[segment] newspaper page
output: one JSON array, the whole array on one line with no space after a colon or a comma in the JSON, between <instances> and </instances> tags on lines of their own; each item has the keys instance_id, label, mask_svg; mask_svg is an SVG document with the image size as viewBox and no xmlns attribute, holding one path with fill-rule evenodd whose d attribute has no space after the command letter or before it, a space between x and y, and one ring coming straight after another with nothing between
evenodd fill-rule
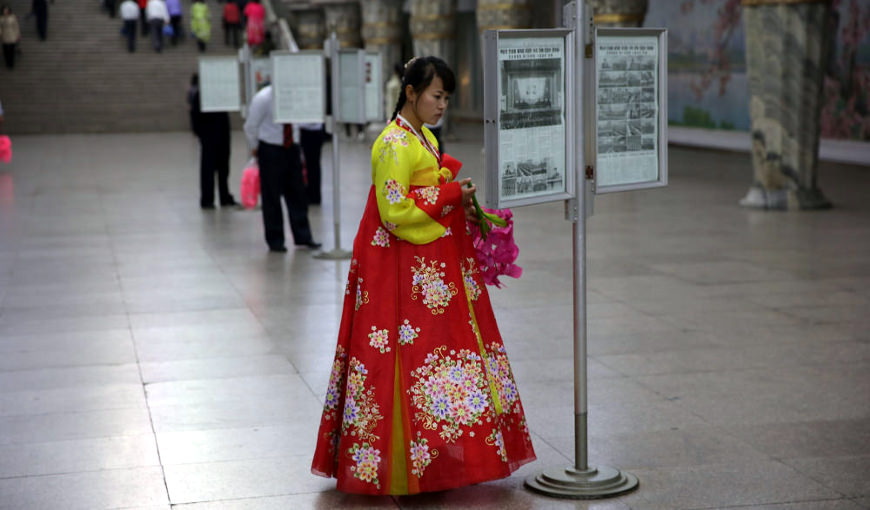
<instances>
[{"instance_id":1,"label":"newspaper page","mask_svg":"<svg viewBox=\"0 0 870 510\"><path fill-rule=\"evenodd\" d=\"M566 192L566 181L565 54L565 39L561 37L539 38L505 38L498 41L499 102L498 121L500 196L504 199L519 199L562 192Z\"/></svg>"},{"instance_id":2,"label":"newspaper page","mask_svg":"<svg viewBox=\"0 0 870 510\"><path fill-rule=\"evenodd\" d=\"M241 110L241 95L239 63L235 56L229 57L200 57L199 62L199 71L201 106L202 112L237 111Z\"/></svg>"},{"instance_id":3,"label":"newspaper page","mask_svg":"<svg viewBox=\"0 0 870 510\"><path fill-rule=\"evenodd\" d=\"M273 115L276 123L320 123L325 121L325 67L323 55L318 52L310 54L299 53L289 54L272 54L272 74L274 109Z\"/></svg>"},{"instance_id":4,"label":"newspaper page","mask_svg":"<svg viewBox=\"0 0 870 510\"><path fill-rule=\"evenodd\" d=\"M613 37L598 37L596 52L596 67L597 184L601 186L615 186L658 181L660 171L658 154L659 96L659 40L656 36Z\"/></svg>"}]
</instances>

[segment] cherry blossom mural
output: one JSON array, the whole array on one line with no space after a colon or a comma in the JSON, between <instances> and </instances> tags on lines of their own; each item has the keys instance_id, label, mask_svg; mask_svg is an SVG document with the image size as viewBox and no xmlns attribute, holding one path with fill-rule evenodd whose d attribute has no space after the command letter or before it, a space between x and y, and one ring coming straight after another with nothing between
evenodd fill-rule
<instances>
[{"instance_id":1,"label":"cherry blossom mural","mask_svg":"<svg viewBox=\"0 0 870 510\"><path fill-rule=\"evenodd\" d=\"M672 125L747 131L750 125L748 102L744 27L740 0L651 0L644 25L652 27L663 26L669 28L669 120ZM836 35L825 74L822 120L822 137L870 141L870 2L863 0L833 0L831 26Z\"/></svg>"}]
</instances>

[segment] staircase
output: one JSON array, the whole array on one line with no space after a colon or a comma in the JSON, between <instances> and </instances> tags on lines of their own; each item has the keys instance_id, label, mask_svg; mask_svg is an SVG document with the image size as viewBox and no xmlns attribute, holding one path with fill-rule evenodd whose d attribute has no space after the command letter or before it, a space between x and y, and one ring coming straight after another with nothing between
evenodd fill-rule
<instances>
[{"instance_id":1,"label":"staircase","mask_svg":"<svg viewBox=\"0 0 870 510\"><path fill-rule=\"evenodd\" d=\"M164 50L159 54L153 51L149 37L142 39L141 28L137 27L136 53L127 53L126 40L120 33L122 22L119 16L110 19L100 8L100 0L58 0L49 4L48 39L44 42L39 40L34 19L24 20L30 8L31 0L5 0L19 19L22 33L21 48L23 53L17 57L14 70L9 70L0 64L0 100L5 111L4 129L9 134L149 132L160 131L179 131L189 129L186 94L191 74L197 70L198 51L194 40L189 36L174 48L164 36ZM223 3L207 0L212 16L212 38L203 56L235 54L235 50L224 45L221 18ZM185 0L183 27L189 32L189 0Z\"/></svg>"}]
</instances>

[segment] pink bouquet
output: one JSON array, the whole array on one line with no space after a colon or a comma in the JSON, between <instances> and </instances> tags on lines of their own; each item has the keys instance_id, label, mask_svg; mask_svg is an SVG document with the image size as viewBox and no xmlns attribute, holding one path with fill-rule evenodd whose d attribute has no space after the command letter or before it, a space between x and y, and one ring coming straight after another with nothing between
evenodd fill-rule
<instances>
[{"instance_id":1,"label":"pink bouquet","mask_svg":"<svg viewBox=\"0 0 870 510\"><path fill-rule=\"evenodd\" d=\"M514 264L518 256L519 250L513 238L513 228L512 213L509 209L497 210L481 208L475 196L473 200L478 220L477 224L469 223L474 248L484 282L489 285L501 288L499 277L503 275L518 279L522 273L522 268Z\"/></svg>"},{"instance_id":2,"label":"pink bouquet","mask_svg":"<svg viewBox=\"0 0 870 510\"><path fill-rule=\"evenodd\" d=\"M9 137L5 135L0 135L0 160L6 163L10 163L12 158L12 146L11 141Z\"/></svg>"}]
</instances>

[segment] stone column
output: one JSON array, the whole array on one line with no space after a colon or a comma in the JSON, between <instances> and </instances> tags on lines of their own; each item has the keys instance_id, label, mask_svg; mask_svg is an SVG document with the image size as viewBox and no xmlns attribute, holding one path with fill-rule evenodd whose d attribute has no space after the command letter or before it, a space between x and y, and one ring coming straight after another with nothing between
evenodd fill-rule
<instances>
[{"instance_id":1,"label":"stone column","mask_svg":"<svg viewBox=\"0 0 870 510\"><path fill-rule=\"evenodd\" d=\"M382 54L382 66L381 75L385 81L393 74L393 65L401 61L401 40L402 28L400 23L401 19L402 0L366 0L361 3L363 24L362 35L366 50L377 51Z\"/></svg>"},{"instance_id":2,"label":"stone column","mask_svg":"<svg viewBox=\"0 0 870 510\"><path fill-rule=\"evenodd\" d=\"M456 0L411 0L410 32L413 38L414 56L436 56L446 61L449 65L453 65L455 46L454 39Z\"/></svg>"},{"instance_id":3,"label":"stone column","mask_svg":"<svg viewBox=\"0 0 870 510\"><path fill-rule=\"evenodd\" d=\"M335 30L338 38L340 47L345 48L358 48L362 47L360 34L360 7L358 2L352 1L347 1L329 2L324 1L318 2L323 8L325 16L326 36L328 38L332 30Z\"/></svg>"},{"instance_id":4,"label":"stone column","mask_svg":"<svg viewBox=\"0 0 870 510\"><path fill-rule=\"evenodd\" d=\"M640 27L643 23L647 9L648 0L588 0L593 9L593 21L595 25L603 27Z\"/></svg>"},{"instance_id":5,"label":"stone column","mask_svg":"<svg viewBox=\"0 0 870 510\"><path fill-rule=\"evenodd\" d=\"M296 22L296 35L298 47L303 50L318 49L322 49L324 41L327 36L324 14L321 9L310 8L291 11Z\"/></svg>"},{"instance_id":6,"label":"stone column","mask_svg":"<svg viewBox=\"0 0 870 510\"><path fill-rule=\"evenodd\" d=\"M478 30L482 33L486 30L513 29L527 28L531 27L532 15L532 0L478 0L476 11Z\"/></svg>"},{"instance_id":7,"label":"stone column","mask_svg":"<svg viewBox=\"0 0 870 510\"><path fill-rule=\"evenodd\" d=\"M831 18L831 3L826 0L804 0L798 3L793 0L743 0L749 89L754 178L748 194L740 202L742 206L769 209L788 210L829 208L831 204L817 187L818 151L820 135L820 117L824 71L833 35L828 24Z\"/></svg>"}]
</instances>

